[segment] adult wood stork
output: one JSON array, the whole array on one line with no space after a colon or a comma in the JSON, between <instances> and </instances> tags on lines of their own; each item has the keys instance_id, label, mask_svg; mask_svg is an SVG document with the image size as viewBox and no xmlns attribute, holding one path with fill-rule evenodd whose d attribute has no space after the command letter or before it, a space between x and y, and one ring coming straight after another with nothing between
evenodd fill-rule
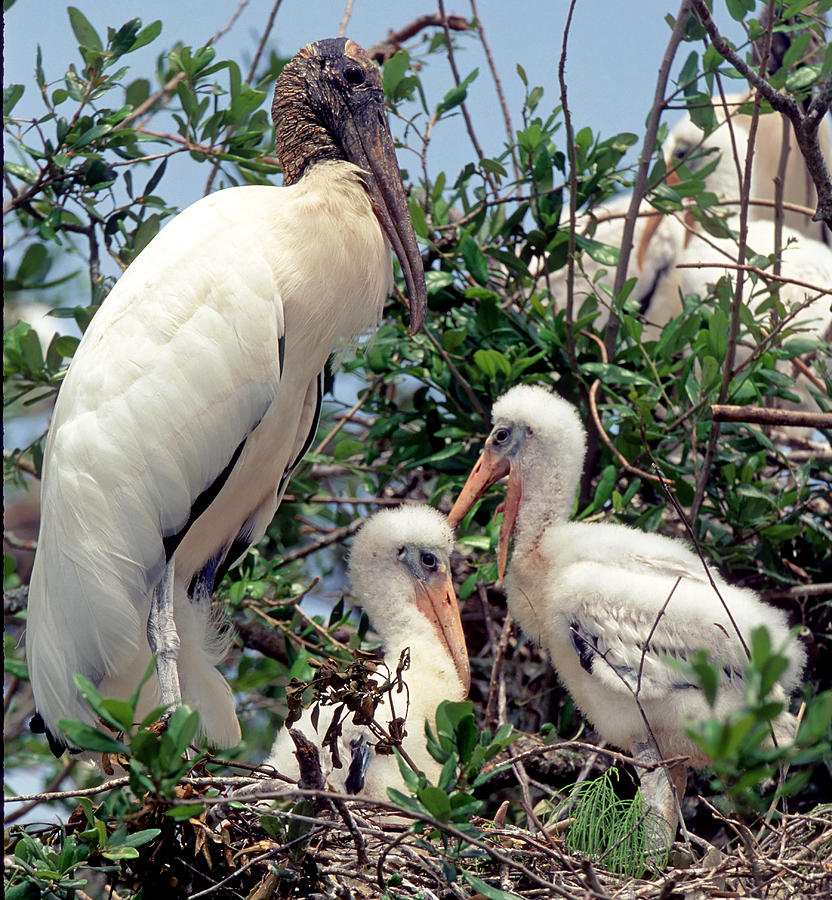
<instances>
[{"instance_id":1,"label":"adult wood stork","mask_svg":"<svg viewBox=\"0 0 832 900\"><path fill-rule=\"evenodd\" d=\"M406 716L406 734L400 746L416 766L435 781L442 767L427 753L424 726L426 720L435 731L434 713L441 700L463 700L467 695L470 683L469 663L455 593L452 585L449 558L454 538L444 516L428 506L407 506L380 512L370 518L356 535L350 558L350 575L353 588L383 644L385 661L379 669L379 683L395 675L403 650L409 649L410 666L401 675L409 690L387 692L376 709L375 720L386 729L391 720ZM401 776L394 755L374 753L375 736L367 725L355 724L351 712L342 718L338 754L344 764L339 768L334 767L329 749L320 750L323 778L337 791L387 801L387 786L401 787ZM278 734L266 763L282 774L297 779L300 771L291 737L285 728ZM294 726L319 747L333 717L335 707L321 707L317 728L308 709Z\"/></svg>"},{"instance_id":2,"label":"adult wood stork","mask_svg":"<svg viewBox=\"0 0 832 900\"><path fill-rule=\"evenodd\" d=\"M200 711L204 737L219 748L235 744L241 736L229 687L215 667L225 650L209 615L210 597L220 575L265 533L292 473L314 436L321 404L322 370L333 349L376 325L392 283L391 244L399 259L410 299L411 328L420 328L427 303L424 276L386 116L380 72L359 44L345 38L309 43L286 65L276 85L272 110L284 187L246 186L219 191L195 203L167 225L120 278L84 336L61 388L46 444L41 498L42 522L29 596L27 651L36 707L47 729L62 742L57 723L61 717L92 720L73 683L73 673L84 673L107 695L128 697L158 650L158 678L144 690L142 710L183 700Z\"/></svg>"},{"instance_id":3,"label":"adult wood stork","mask_svg":"<svg viewBox=\"0 0 832 900\"><path fill-rule=\"evenodd\" d=\"M763 603L752 590L730 585L714 573L714 590L697 555L679 540L611 523L575 523L569 521L585 458L586 432L574 406L540 386L516 386L498 399L493 408L493 427L483 451L448 517L454 528L481 494L501 476L509 475L498 547L498 572L505 573L510 539L514 534L514 551L505 580L508 607L525 633L547 651L562 681L602 738L646 762L683 755L696 767L707 761L685 730L691 719L723 718L743 703L746 655L737 629L747 643L752 629L765 624L774 647L783 649L790 663L774 693L780 701L799 684L805 652L789 631L784 613ZM702 648L723 673L714 709L710 708L700 688L662 660L664 655L686 662ZM664 772L641 777L645 800L668 824L673 837L677 821L676 802ZM778 742L787 739L794 727L793 716L782 711L774 728ZM670 771L681 799L684 789L686 768Z\"/></svg>"}]
</instances>

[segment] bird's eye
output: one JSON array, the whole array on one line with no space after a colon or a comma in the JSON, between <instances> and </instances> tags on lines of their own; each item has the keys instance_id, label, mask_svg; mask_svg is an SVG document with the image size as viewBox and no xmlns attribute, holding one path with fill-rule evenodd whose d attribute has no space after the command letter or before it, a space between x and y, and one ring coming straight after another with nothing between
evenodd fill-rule
<instances>
[{"instance_id":1,"label":"bird's eye","mask_svg":"<svg viewBox=\"0 0 832 900\"><path fill-rule=\"evenodd\" d=\"M366 75L363 69L355 66L350 66L345 69L344 76L347 83L353 86L357 86L364 83Z\"/></svg>"},{"instance_id":2,"label":"bird's eye","mask_svg":"<svg viewBox=\"0 0 832 900\"><path fill-rule=\"evenodd\" d=\"M421 555L420 559L423 566L429 570L435 570L438 565L438 560L435 554L425 550Z\"/></svg>"},{"instance_id":3,"label":"bird's eye","mask_svg":"<svg viewBox=\"0 0 832 900\"><path fill-rule=\"evenodd\" d=\"M674 159L680 160L684 160L690 152L690 148L682 145L676 147L673 151L672 155Z\"/></svg>"},{"instance_id":4,"label":"bird's eye","mask_svg":"<svg viewBox=\"0 0 832 900\"><path fill-rule=\"evenodd\" d=\"M511 435L510 429L502 427L497 429L493 433L493 439L494 443L500 445L506 443L509 439Z\"/></svg>"}]
</instances>

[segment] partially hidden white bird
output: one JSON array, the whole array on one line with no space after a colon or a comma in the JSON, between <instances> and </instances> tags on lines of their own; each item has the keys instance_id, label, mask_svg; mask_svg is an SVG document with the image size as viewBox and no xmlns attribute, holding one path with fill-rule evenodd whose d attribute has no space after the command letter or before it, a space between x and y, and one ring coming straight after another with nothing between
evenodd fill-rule
<instances>
[{"instance_id":1,"label":"partially hidden white bird","mask_svg":"<svg viewBox=\"0 0 832 900\"><path fill-rule=\"evenodd\" d=\"M797 329L801 335L818 340L821 350L832 337L832 248L790 227L782 227L779 282L769 261L775 254L775 227L772 221L761 219L748 222L747 233L748 257L739 261L737 241L731 238L714 238L690 220L684 226L671 215L651 223L642 232L640 255L651 256L649 245L656 239L660 248L667 247L669 235L675 235L678 248L676 258L663 275L644 314L647 321L644 339L658 339L664 326L683 311L682 297L693 294L706 299L721 276L727 276L735 285L738 265L750 259L759 264L759 257L767 258L762 264L771 277L756 277L756 285L748 276L743 300L751 310L757 310L776 292L780 302L782 315L772 306L763 323L771 333L783 319L790 330ZM731 128L724 122L706 136L687 116L672 129L668 142L668 163L683 162L693 174L712 162L715 168L704 177L705 188L721 199L740 198L740 177L750 137L744 126L732 120ZM785 374L793 374L798 402L794 405L801 409L818 409L810 393L810 385L824 394L824 383L804 364L791 373L792 366L784 362L778 366ZM744 333L738 347L737 362L743 362L756 350L757 344L750 334ZM727 207L725 225L736 233L739 228L739 209L737 205ZM679 240L680 227L684 229L683 240Z\"/></svg>"},{"instance_id":2,"label":"partially hidden white bird","mask_svg":"<svg viewBox=\"0 0 832 900\"><path fill-rule=\"evenodd\" d=\"M416 767L435 782L442 767L426 750L425 722L435 731L435 710L442 700L460 701L467 696L470 683L469 661L448 559L453 547L453 535L445 517L428 506L404 506L374 514L355 536L350 557L350 574L353 590L383 645L384 659L375 678L380 685L394 677L404 650L409 650L409 667L401 673L408 690L385 692L373 718L385 730L391 721L404 717L406 730L401 747ZM402 787L401 775L394 755L374 752L379 737L365 724L356 724L348 711L340 721L341 733L337 743L341 767L335 767L330 751L321 745L337 707L322 705L316 725L308 708L294 727L319 748L322 775L331 788L343 793L359 794L371 800L388 800L386 787ZM294 744L285 727L278 735L265 764L296 781L300 775Z\"/></svg>"},{"instance_id":3,"label":"partially hidden white bird","mask_svg":"<svg viewBox=\"0 0 832 900\"><path fill-rule=\"evenodd\" d=\"M696 235L696 226L691 219L659 214L647 200L640 207L634 234L634 250L630 258L626 277L637 279L627 301L637 305L648 324L647 338L656 339L661 327L681 312L680 283L675 267ZM672 128L666 143L669 166L692 159L694 170L718 158L716 168L705 177L706 188L721 201L735 200L741 195L734 150L741 165L745 163L750 117L735 111L752 99L747 95L732 95L726 98L735 137L726 125L723 105L714 103L720 126L705 139L687 114ZM752 170L751 197L773 201L782 137L782 116L773 113L759 117ZM573 285L577 312L588 295L595 294L600 300L600 312L594 327L603 327L608 319L615 266L594 261L585 250L579 258ZM621 247L624 221L632 198L628 195L616 197L580 215L576 224L579 232L615 249ZM784 184L784 201L811 207L816 203L813 185L790 128L785 137L789 148ZM802 243L806 249L800 258L810 260L817 251L817 242L830 243L823 225L796 211L785 210L786 239L793 239L789 256L795 257L794 245ZM564 267L546 276L543 272L546 258L540 258L532 268L535 291L550 294L558 309L565 305L568 270ZM754 203L748 212L752 223L752 246L763 254L773 250L773 207ZM824 155L831 162L829 128L823 127L818 135ZM788 260L790 271L795 271L800 262ZM736 220L738 206L726 208ZM668 184L678 183L678 176L669 175ZM825 260L829 255L820 250L820 258ZM727 241L721 252L728 251Z\"/></svg>"},{"instance_id":4,"label":"partially hidden white bird","mask_svg":"<svg viewBox=\"0 0 832 900\"><path fill-rule=\"evenodd\" d=\"M628 297L629 304L637 304L640 311L645 313L659 302L655 292L676 261L684 243L685 229L681 223L671 220L661 228L654 227L665 220L646 200L640 207L633 240L638 252L631 253L626 277L637 279ZM588 297L594 295L599 299L599 314L592 325L599 330L606 325L612 303L612 292L616 266L593 259L585 249L576 260L573 284L573 299L576 316ZM630 195L621 195L597 205L576 220L576 228L580 234L602 244L618 249L622 244L624 222L631 202ZM549 296L557 309L564 309L567 301L568 268L564 266L547 276L543 270L547 259L542 256L532 268L535 291ZM643 239L649 232L650 240Z\"/></svg>"},{"instance_id":5,"label":"partially hidden white bird","mask_svg":"<svg viewBox=\"0 0 832 900\"><path fill-rule=\"evenodd\" d=\"M678 756L690 756L690 765L700 767L708 761L685 731L690 721L725 717L745 700L744 674L747 657L736 629L748 645L752 629L765 624L774 647L784 651L790 663L773 695L784 703L800 681L805 655L801 645L791 636L784 613L763 603L752 590L731 585L712 572L721 600L710 583L699 557L682 541L612 523L569 522L586 451L586 431L573 405L542 387L522 385L511 389L494 403L492 431L448 518L455 528L479 496L502 476L509 475L498 547L498 572L504 576L512 534L515 546L504 582L509 610L527 636L545 649L566 688L602 738L647 763ZM678 813L670 778L681 801L688 771L682 766L641 776L645 802L666 821L671 839L675 834ZM713 711L700 688L662 659L666 656L689 662L698 650L705 650L722 675ZM784 710L775 722L777 742L788 740L794 729L794 718Z\"/></svg>"},{"instance_id":6,"label":"partially hidden white bird","mask_svg":"<svg viewBox=\"0 0 832 900\"><path fill-rule=\"evenodd\" d=\"M293 471L314 437L321 405L322 370L332 351L377 324L392 282L391 244L399 259L408 289L412 330L422 325L426 301L424 275L387 119L379 70L359 44L341 38L308 44L285 67L276 85L272 110L284 187L240 186L210 194L173 219L138 256L109 294L82 340L59 393L44 453L40 533L29 595L27 654L39 724L65 745L57 722L62 717L93 721L73 683L74 672L88 676L104 694L128 698L158 650L158 677L144 689L140 713L160 703L185 702L200 711L203 736L218 748L234 745L241 735L229 686L215 667L225 651L208 614L212 592L222 573L265 533Z\"/></svg>"}]
</instances>

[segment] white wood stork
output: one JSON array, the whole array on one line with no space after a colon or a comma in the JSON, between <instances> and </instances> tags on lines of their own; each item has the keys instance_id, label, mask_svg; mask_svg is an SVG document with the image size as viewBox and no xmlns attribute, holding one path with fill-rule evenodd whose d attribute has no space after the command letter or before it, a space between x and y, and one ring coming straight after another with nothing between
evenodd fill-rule
<instances>
[{"instance_id":1,"label":"white wood stork","mask_svg":"<svg viewBox=\"0 0 832 900\"><path fill-rule=\"evenodd\" d=\"M355 536L350 559L350 575L353 589L384 646L384 665L379 668L378 682L395 675L402 652L409 647L410 666L401 675L409 691L387 693L376 710L375 719L385 729L393 718L406 716L406 733L401 746L414 764L435 782L442 767L426 752L425 721L435 730L434 712L441 700L463 700L467 695L470 683L469 662L448 560L453 547L453 535L444 516L428 506L406 506L375 513ZM373 753L374 737L367 725L356 725L348 712L341 721L342 731L338 744L343 767L334 768L329 750L320 749L322 775L334 790L386 801L388 786L401 788L402 782L395 756ZM285 728L278 734L266 763L283 774L297 780L299 772L294 743ZM319 747L335 712L333 707L322 707L316 729L309 709L294 726Z\"/></svg>"},{"instance_id":2,"label":"white wood stork","mask_svg":"<svg viewBox=\"0 0 832 900\"><path fill-rule=\"evenodd\" d=\"M376 325L392 283L391 244L399 258L409 294L412 329L422 325L426 301L424 276L386 116L380 72L362 48L347 38L312 43L296 53L277 81L272 109L284 187L246 186L219 191L194 204L169 223L132 264L113 289L82 340L60 391L45 449L39 545L30 588L27 651L36 707L47 729L63 744L56 721L62 717L92 720L74 686L72 673L84 673L107 695L128 697L157 649L159 676L145 691L142 709L183 700L200 711L204 738L220 748L237 743L240 733L230 689L215 667L225 649L209 616L210 597L220 575L262 536L279 503L289 477L314 437L321 401L321 372L332 350Z\"/></svg>"},{"instance_id":3,"label":"white wood stork","mask_svg":"<svg viewBox=\"0 0 832 900\"><path fill-rule=\"evenodd\" d=\"M736 281L737 243L729 238L714 238L704 234L693 222L689 222L675 261L661 280L645 313L648 323L644 333L645 339L657 339L664 325L682 312L682 295L708 296L711 287L723 274ZM778 296L786 314L793 312L790 327L799 326L803 334L827 342L832 334L832 305L827 292L832 284L832 248L791 228L783 226L780 275L793 280L779 285ZM669 137L668 161L683 162L694 172L716 157L716 166L705 178L706 188L722 199L737 198L741 194L737 164L743 167L749 139L747 129L733 121L731 131L725 123L706 136L687 116L675 126ZM766 257L774 255L775 231L774 223L766 218L748 222L747 243L749 251ZM671 216L651 223L642 235L643 246L658 237L661 248L667 245L667 233L678 234L681 224ZM756 287L747 280L746 303L755 310L770 297L771 292L762 278ZM796 376L795 390L799 397L798 409L814 409L816 405L809 391L809 380ZM726 225L735 231L739 228L739 207L728 207ZM738 346L737 362L747 359L756 347L746 340ZM787 374L792 367L782 362L778 367ZM806 284L817 286L819 290L807 289Z\"/></svg>"},{"instance_id":4,"label":"white wood stork","mask_svg":"<svg viewBox=\"0 0 832 900\"><path fill-rule=\"evenodd\" d=\"M685 234L684 225L671 218L665 225L665 218L658 215L650 204L644 202L640 208L633 239L638 252L631 254L626 277L637 280L628 298L629 302L638 304L642 313L652 309L657 302L656 291L676 262L684 241ZM594 293L600 299L599 314L592 325L596 329L603 329L609 317L612 289L615 276L615 266L593 260L585 250L577 260L573 285L575 312L579 312L585 299ZM621 247L623 229L631 198L627 195L616 197L577 218L576 227L581 234L587 234L595 222L592 240L614 247ZM541 293L549 292L556 309L564 309L567 299L568 268L564 267L546 277L542 269L546 259L538 259L538 270L531 272L535 278L534 290ZM648 241L643 238L649 232L651 237Z\"/></svg>"},{"instance_id":5,"label":"white wood stork","mask_svg":"<svg viewBox=\"0 0 832 900\"><path fill-rule=\"evenodd\" d=\"M685 754L696 767L707 761L685 732L688 721L725 716L743 703L746 655L726 607L747 643L752 628L766 624L774 647L783 649L790 664L774 694L781 700L799 684L805 655L799 643L790 636L785 614L763 603L752 590L730 585L714 574L724 605L711 586L698 556L681 541L611 523L575 523L569 521L585 458L586 432L574 406L540 386L518 386L511 389L493 405L493 427L482 453L448 517L454 528L481 494L501 476L509 475L498 549L498 572L504 575L512 533L515 547L505 580L508 607L525 633L547 651L562 681L603 739L648 762ZM665 654L684 661L703 648L723 673L715 707L712 711L699 688L661 659ZM641 780L646 803L666 820L673 836L677 822L676 803L663 769ZM793 716L783 711L775 724L777 741L786 740L794 728ZM671 771L681 800L687 769Z\"/></svg>"}]
</instances>

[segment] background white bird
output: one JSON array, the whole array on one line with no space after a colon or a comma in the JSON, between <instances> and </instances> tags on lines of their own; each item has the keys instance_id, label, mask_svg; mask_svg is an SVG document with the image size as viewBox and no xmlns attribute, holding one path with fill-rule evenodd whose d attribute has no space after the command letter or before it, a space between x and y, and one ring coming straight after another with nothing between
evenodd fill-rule
<instances>
[{"instance_id":1,"label":"background white bird","mask_svg":"<svg viewBox=\"0 0 832 900\"><path fill-rule=\"evenodd\" d=\"M693 221L657 213L647 200L640 207L627 274L637 281L628 299L631 305L637 305L656 335L660 327L682 311L673 267L680 261L697 228ZM699 167L714 161L716 154L721 158L716 167L705 179L706 189L722 201L737 200L741 193L733 149L742 166L744 162L751 117L737 111L750 100L749 95L730 95L725 98L735 136L734 141L725 123L724 106L714 104L720 127L703 140L703 134L686 114L671 130L665 145L669 165L675 165L686 157L699 156ZM790 127L783 135L781 115L771 113L758 118L750 197L773 201L783 139L789 148L783 188L783 201L813 209L816 202L813 184ZM601 329L607 322L616 266L597 262L584 250L577 259L574 287L576 313L585 299L594 293L601 302L600 313L593 326ZM629 210L630 196L618 196L579 216L576 226L580 234L590 234L595 241L620 249L625 216ZM828 229L805 214L787 209L784 215L787 237L794 237L806 247L806 258L817 251L817 241L829 245ZM762 252L771 253L774 245L773 231L761 223L774 223L774 206L751 204L749 211L753 233ZM565 307L567 267L549 274L548 279L540 271L544 261L537 260L538 271L532 271L537 292L550 293L557 308ZM829 131L825 125L818 133L823 153L832 166ZM726 213L737 213L739 207L726 207ZM828 249L819 251L823 260L829 255Z\"/></svg>"},{"instance_id":2,"label":"background white bird","mask_svg":"<svg viewBox=\"0 0 832 900\"><path fill-rule=\"evenodd\" d=\"M804 663L804 648L790 635L785 614L763 603L752 590L730 585L712 572L719 594L710 584L700 558L683 542L611 523L575 523L569 521L584 462L587 434L574 406L543 388L520 385L509 390L493 406L493 427L482 453L450 513L449 522L455 527L482 493L501 476L509 475L498 549L498 570L501 577L506 569L509 543L514 534L514 550L505 581L508 608L527 636L545 648L566 688L603 739L646 761L685 755L695 767L708 761L685 731L690 721L725 717L745 700L744 672L747 657L737 630L748 646L751 630L765 624L774 647L783 650L790 663L773 695L785 703L787 693L798 687ZM664 655L688 663L698 650L705 650L723 675L713 710L699 687L663 660ZM646 802L667 821L674 835L677 819L676 802L663 771L641 779ZM795 720L784 711L776 721L777 741L789 740ZM680 798L684 790L686 768L671 772Z\"/></svg>"},{"instance_id":3,"label":"background white bird","mask_svg":"<svg viewBox=\"0 0 832 900\"><path fill-rule=\"evenodd\" d=\"M435 782L442 767L426 750L425 721L435 730L434 711L442 700L458 701L466 698L470 684L470 669L458 607L452 583L449 557L453 547L453 536L444 516L428 506L407 506L380 512L370 518L356 535L350 557L350 577L354 593L368 615L384 649L384 663L378 667L377 683L395 676L403 650L409 650L409 667L401 673L408 690L385 693L375 712L375 719L385 730L392 719L405 716L406 734L401 747L414 764ZM353 723L353 713L344 713L338 747L342 768L334 767L330 751L320 746L337 707L322 706L316 728L309 708L294 726L319 747L323 778L335 790L387 801L387 786L402 788L402 781L395 756L375 753L376 737L367 725ZM265 763L297 781L300 774L294 744L285 727L279 734Z\"/></svg>"},{"instance_id":4,"label":"background white bird","mask_svg":"<svg viewBox=\"0 0 832 900\"><path fill-rule=\"evenodd\" d=\"M727 276L733 286L737 281L737 265L751 261L769 275L747 276L743 303L756 313L766 304L767 313L762 322L766 334L772 333L784 319L789 329L819 342L821 351L832 336L832 248L789 227L782 227L779 281L770 260L775 259L775 224L768 218L747 222L747 257L740 261L736 239L709 235L702 226L688 219L684 224L669 215L643 229L642 243L648 245L657 238L662 249L673 239L679 248L675 260L665 271L644 314L647 322L643 335L645 340L658 339L664 326L683 312L682 296L693 295L706 299L721 276ZM732 120L730 129L724 122L706 136L687 116L672 130L668 142L668 164L682 162L693 173L710 164L715 168L704 177L705 187L722 200L741 196L740 181L750 136L744 126ZM795 378L796 403L782 401L781 405L807 409L818 409L810 389L826 393L823 381L804 366L794 372L792 362L780 361L777 369ZM757 348L760 341L745 330L739 341L736 362L746 361ZM739 228L739 205L726 207L725 226L736 234ZM774 294L780 306L768 302ZM816 355L808 362L823 363ZM650 259L652 250L642 251Z\"/></svg>"},{"instance_id":5,"label":"background white bird","mask_svg":"<svg viewBox=\"0 0 832 900\"><path fill-rule=\"evenodd\" d=\"M376 324L393 282L390 244L399 256L410 299L412 328L421 326L426 300L424 277L386 117L380 72L361 47L347 39L315 42L300 50L278 78L272 111L285 187L245 186L212 193L180 214L147 246L114 287L83 338L60 391L45 449L38 551L29 593L27 653L36 707L47 729L63 744L56 722L63 717L93 721L72 681L74 672L88 676L105 695L128 697L151 661L151 646L159 651L159 676L144 689L140 712L180 698L200 711L204 737L219 748L237 743L240 732L229 687L215 667L226 647L210 619L210 596L221 574L264 534L293 470L313 439L320 409L323 368L332 350Z\"/></svg>"}]
</instances>

